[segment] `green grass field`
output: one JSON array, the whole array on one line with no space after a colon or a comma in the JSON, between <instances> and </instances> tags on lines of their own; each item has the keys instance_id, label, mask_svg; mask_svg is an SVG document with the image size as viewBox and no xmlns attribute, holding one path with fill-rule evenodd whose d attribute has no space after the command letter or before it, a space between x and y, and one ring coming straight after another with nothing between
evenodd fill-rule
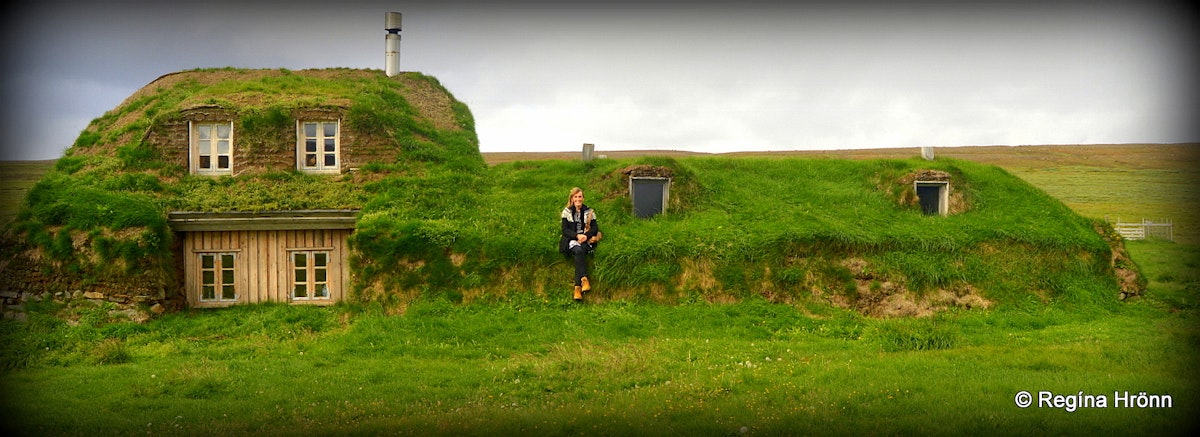
<instances>
[{"instance_id":1,"label":"green grass field","mask_svg":"<svg viewBox=\"0 0 1200 437\"><path fill-rule=\"evenodd\" d=\"M1181 435L1196 429L1195 410L1200 401L1199 248L1191 241L1198 233L1182 214L1194 195L1195 170L1073 165L1003 166L1090 218L1150 211L1176 219L1183 242L1131 242L1127 247L1149 281L1146 297L1117 305L1030 301L992 310L952 310L927 318L877 319L810 301L786 306L752 298L736 304L712 304L700 299L666 305L618 299L585 306L528 294L462 306L442 297L417 299L400 308L371 303L315 308L263 305L168 314L142 324L127 322L110 305L27 303L28 322L1 321L3 364L0 424L20 434L326 435L333 434L507 435L828 435L893 434L1070 435L1114 434ZM1023 390L1032 393L1034 405L1021 409L1014 400ZM1130 195L1099 194L1115 180ZM1152 394L1158 406L1139 408L1136 401ZM1117 398L1133 394L1133 407Z\"/></svg>"},{"instance_id":2,"label":"green grass field","mask_svg":"<svg viewBox=\"0 0 1200 437\"><path fill-rule=\"evenodd\" d=\"M54 161L2 161L0 165L0 225L6 225L16 216L21 202L30 188L48 171L54 166Z\"/></svg>"},{"instance_id":3,"label":"green grass field","mask_svg":"<svg viewBox=\"0 0 1200 437\"><path fill-rule=\"evenodd\" d=\"M1035 305L1019 311L952 313L932 318L879 320L821 307L793 307L754 300L732 305L694 304L672 305L616 303L588 306L518 299L496 304L455 305L446 301L418 301L399 317L371 307L322 309L266 305L172 314L145 324L105 323L108 308L86 305L77 309L78 325L33 312L29 323L4 323L8 354L30 360L23 368L5 371L3 422L34 434L359 434L484 435L539 434L734 435L824 434L980 434L989 435L1182 434L1192 423L1193 407L1200 398L1196 388L1198 336L1194 308L1176 312L1163 302L1147 299L1112 312ZM1019 409L1013 399L1020 392L1107 396L1106 408L1039 405ZM1116 394L1128 392L1171 396L1170 408L1117 408Z\"/></svg>"},{"instance_id":4,"label":"green grass field","mask_svg":"<svg viewBox=\"0 0 1200 437\"><path fill-rule=\"evenodd\" d=\"M1039 187L1085 216L1099 218L1106 218L1112 221L1139 222L1143 219L1158 221L1172 221L1176 230L1175 235L1177 242L1200 244L1200 222L1192 211L1200 194L1200 169L1131 169L1125 168L1068 166L1054 168L1013 170L1014 174Z\"/></svg>"}]
</instances>

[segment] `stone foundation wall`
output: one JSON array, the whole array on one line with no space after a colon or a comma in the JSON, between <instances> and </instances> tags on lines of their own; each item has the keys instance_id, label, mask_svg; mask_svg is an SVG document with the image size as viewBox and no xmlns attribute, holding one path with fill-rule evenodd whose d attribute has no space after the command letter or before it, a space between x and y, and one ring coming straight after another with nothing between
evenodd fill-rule
<instances>
[{"instance_id":1,"label":"stone foundation wall","mask_svg":"<svg viewBox=\"0 0 1200 437\"><path fill-rule=\"evenodd\" d=\"M183 296L172 283L172 279L156 268L135 268L124 274L100 274L88 271L76 272L61 268L60 264L45 258L38 249L33 249L14 239L14 234L0 236L0 277L5 278L0 283L0 312L7 319L24 319L24 305L31 301L53 300L62 303L86 301L97 304L112 303L114 310L140 314L132 319L138 320L142 317L184 307Z\"/></svg>"}]
</instances>

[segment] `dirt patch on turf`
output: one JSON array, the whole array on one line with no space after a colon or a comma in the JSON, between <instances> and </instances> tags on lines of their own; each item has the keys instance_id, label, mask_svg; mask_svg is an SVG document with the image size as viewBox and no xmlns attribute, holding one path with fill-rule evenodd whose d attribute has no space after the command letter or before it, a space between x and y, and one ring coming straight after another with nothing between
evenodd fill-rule
<instances>
[{"instance_id":1,"label":"dirt patch on turf","mask_svg":"<svg viewBox=\"0 0 1200 437\"><path fill-rule=\"evenodd\" d=\"M681 273L677 279L676 288L697 290L703 292L709 292L717 289L720 285L713 272L713 260L702 258L698 259L690 258L685 258L680 260Z\"/></svg>"},{"instance_id":2,"label":"dirt patch on turf","mask_svg":"<svg viewBox=\"0 0 1200 437\"><path fill-rule=\"evenodd\" d=\"M1102 236L1109 245L1111 251L1110 264L1118 281L1120 290L1118 298L1122 300L1139 297L1144 294L1147 285L1147 281L1131 258L1125 247L1123 239L1108 222L1095 221L1092 228Z\"/></svg>"},{"instance_id":3,"label":"dirt patch on turf","mask_svg":"<svg viewBox=\"0 0 1200 437\"><path fill-rule=\"evenodd\" d=\"M977 289L969 284L964 284L918 293L908 289L903 279L882 277L872 271L868 262L860 258L848 258L839 263L853 275L854 288L852 293L834 294L827 297L834 305L855 310L867 316L883 318L904 317L926 317L950 308L985 309L992 306L993 302L983 297Z\"/></svg>"},{"instance_id":4,"label":"dirt patch on turf","mask_svg":"<svg viewBox=\"0 0 1200 437\"><path fill-rule=\"evenodd\" d=\"M400 80L406 88L404 93L406 101L418 110L422 117L427 118L438 130L462 130L461 126L456 121L450 96L442 90L436 88L430 82L419 80L406 76L401 76Z\"/></svg>"}]
</instances>

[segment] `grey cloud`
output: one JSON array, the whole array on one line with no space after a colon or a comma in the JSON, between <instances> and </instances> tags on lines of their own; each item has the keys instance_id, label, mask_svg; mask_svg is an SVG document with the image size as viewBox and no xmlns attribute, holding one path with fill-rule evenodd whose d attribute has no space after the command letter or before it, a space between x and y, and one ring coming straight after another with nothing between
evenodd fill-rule
<instances>
[{"instance_id":1,"label":"grey cloud","mask_svg":"<svg viewBox=\"0 0 1200 437\"><path fill-rule=\"evenodd\" d=\"M780 149L1095 142L1178 142L1198 140L1191 123L1196 114L1194 29L1172 4L1161 2L1055 3L837 2L814 4L779 2L391 2L387 1L315 2L92 2L51 0L7 10L4 37L16 67L3 76L4 99L34 110L5 112L0 125L35 127L18 131L16 143L31 146L20 154L5 147L4 156L55 158L87 123L160 74L200 67L297 68L382 68L382 13L395 10L405 13L401 68L432 74L474 110L483 150L570 150L587 141L601 148Z\"/></svg>"}]
</instances>

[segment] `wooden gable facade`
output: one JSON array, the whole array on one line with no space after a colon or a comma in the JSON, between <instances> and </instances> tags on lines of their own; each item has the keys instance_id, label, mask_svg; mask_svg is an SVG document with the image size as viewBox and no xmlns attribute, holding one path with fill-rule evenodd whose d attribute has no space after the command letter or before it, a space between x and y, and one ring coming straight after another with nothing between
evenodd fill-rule
<instances>
[{"instance_id":1,"label":"wooden gable facade","mask_svg":"<svg viewBox=\"0 0 1200 437\"><path fill-rule=\"evenodd\" d=\"M168 215L172 230L182 237L181 253L185 297L190 307L221 307L244 303L283 302L294 304L328 305L342 300L350 283L347 239L354 227L357 210L308 210L253 213L243 212L210 213L204 212L173 212Z\"/></svg>"}]
</instances>

